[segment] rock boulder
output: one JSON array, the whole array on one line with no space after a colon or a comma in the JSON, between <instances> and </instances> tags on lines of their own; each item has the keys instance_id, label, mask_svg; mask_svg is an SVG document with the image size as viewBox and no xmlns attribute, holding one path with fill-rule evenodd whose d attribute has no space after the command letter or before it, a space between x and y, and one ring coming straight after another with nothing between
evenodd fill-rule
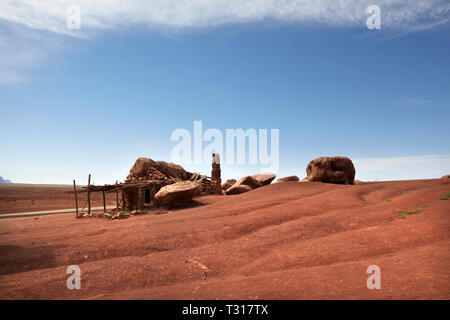
<instances>
[{"instance_id":1,"label":"rock boulder","mask_svg":"<svg viewBox=\"0 0 450 320\"><path fill-rule=\"evenodd\" d=\"M251 176L245 176L241 178L232 186L241 185L246 185L250 187L252 189L254 189L262 186L262 184L257 180Z\"/></svg>"},{"instance_id":2,"label":"rock boulder","mask_svg":"<svg viewBox=\"0 0 450 320\"><path fill-rule=\"evenodd\" d=\"M295 175L291 176L283 177L277 180L277 184L279 182L297 182L299 181L299 177Z\"/></svg>"},{"instance_id":3,"label":"rock boulder","mask_svg":"<svg viewBox=\"0 0 450 320\"><path fill-rule=\"evenodd\" d=\"M254 179L261 183L262 186L268 185L269 184L275 179L276 175L271 173L264 173L262 174L256 174L252 176Z\"/></svg>"},{"instance_id":4,"label":"rock boulder","mask_svg":"<svg viewBox=\"0 0 450 320\"><path fill-rule=\"evenodd\" d=\"M318 181L323 182L329 183L346 184L354 184L355 170L354 165L350 159L346 157L321 157L311 161L306 168L307 176L303 181L312 182Z\"/></svg>"},{"instance_id":5,"label":"rock boulder","mask_svg":"<svg viewBox=\"0 0 450 320\"><path fill-rule=\"evenodd\" d=\"M234 195L244 193L252 190L252 188L250 186L246 185L234 185L232 186L226 190L226 194L229 195Z\"/></svg>"},{"instance_id":6,"label":"rock boulder","mask_svg":"<svg viewBox=\"0 0 450 320\"><path fill-rule=\"evenodd\" d=\"M237 180L235 179L228 179L228 180L224 182L221 186L222 191L223 190L226 190L231 187L234 183L236 183Z\"/></svg>"},{"instance_id":7,"label":"rock boulder","mask_svg":"<svg viewBox=\"0 0 450 320\"><path fill-rule=\"evenodd\" d=\"M178 205L178 204L191 201L193 196L198 195L201 191L201 185L195 182L189 181L184 181L168 185L163 187L155 194L154 199L156 205L171 207Z\"/></svg>"},{"instance_id":8,"label":"rock boulder","mask_svg":"<svg viewBox=\"0 0 450 320\"><path fill-rule=\"evenodd\" d=\"M180 166L176 164L172 163L168 163L163 161L155 161L151 159L142 157L138 158L133 166L130 170L127 180L152 179L162 179L163 177L170 178L177 180L187 180L188 176L187 172Z\"/></svg>"},{"instance_id":9,"label":"rock boulder","mask_svg":"<svg viewBox=\"0 0 450 320\"><path fill-rule=\"evenodd\" d=\"M251 176L244 176L233 184L231 187L226 190L227 195L238 194L243 193L262 186L261 182L260 182Z\"/></svg>"}]
</instances>

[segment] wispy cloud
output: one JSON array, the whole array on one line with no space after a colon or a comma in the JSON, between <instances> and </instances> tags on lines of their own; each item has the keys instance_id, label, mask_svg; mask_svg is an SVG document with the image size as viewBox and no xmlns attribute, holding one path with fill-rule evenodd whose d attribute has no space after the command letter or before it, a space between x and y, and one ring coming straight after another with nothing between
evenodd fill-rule
<instances>
[{"instance_id":1,"label":"wispy cloud","mask_svg":"<svg viewBox=\"0 0 450 320\"><path fill-rule=\"evenodd\" d=\"M21 83L29 80L26 70L39 68L49 55L57 51L64 46L64 37L47 31L39 31L31 29L22 25L3 21L0 20L0 85L7 85Z\"/></svg>"},{"instance_id":2,"label":"wispy cloud","mask_svg":"<svg viewBox=\"0 0 450 320\"><path fill-rule=\"evenodd\" d=\"M409 96L411 97L404 97L400 99L399 98L399 103L403 104L414 105L421 105L430 103L431 101L421 98L417 97L413 97Z\"/></svg>"},{"instance_id":3,"label":"wispy cloud","mask_svg":"<svg viewBox=\"0 0 450 320\"><path fill-rule=\"evenodd\" d=\"M414 179L441 178L439 177L450 174L450 155L425 155L423 156L413 156L403 157L381 158L357 159L354 160L356 171L357 179L369 181L376 179L379 180L391 180Z\"/></svg>"},{"instance_id":4,"label":"wispy cloud","mask_svg":"<svg viewBox=\"0 0 450 320\"><path fill-rule=\"evenodd\" d=\"M35 65L48 53L21 32L6 32L11 24L31 29L67 36L89 38L105 31L115 30L123 32L137 26L153 30L177 32L185 29L214 27L230 24L242 24L267 20L307 25L316 25L337 28L364 28L367 17L366 8L376 3L381 9L381 23L383 31L392 30L395 34L413 32L432 28L449 22L450 4L445 0L314 0L134 0L1 0L0 5L0 28L2 35L0 39L0 47L2 54L0 58L0 82L15 82L25 80L20 70ZM67 28L68 6L79 5L81 12L81 29L71 30ZM47 34L42 38L47 39Z\"/></svg>"},{"instance_id":5,"label":"wispy cloud","mask_svg":"<svg viewBox=\"0 0 450 320\"><path fill-rule=\"evenodd\" d=\"M365 22L369 14L365 11L368 6L375 4L381 8L383 28L401 28L419 30L448 19L450 4L444 0L356 0L352 1L346 0L225 0L98 0L23 0L19 1L5 0L0 3L0 18L9 21L23 24L31 28L47 30L60 33L76 35L80 33L66 29L67 8L71 5L77 5L81 8L83 28L87 31L122 28L127 26L140 24L153 28L180 28L216 26L229 23L244 23L272 19L283 21L302 23L313 23L338 27L365 26Z\"/></svg>"}]
</instances>

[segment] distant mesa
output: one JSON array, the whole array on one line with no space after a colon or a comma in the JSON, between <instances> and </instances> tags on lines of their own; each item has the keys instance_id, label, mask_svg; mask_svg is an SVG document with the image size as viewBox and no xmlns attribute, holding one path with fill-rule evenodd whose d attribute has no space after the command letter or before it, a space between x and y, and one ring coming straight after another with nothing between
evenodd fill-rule
<instances>
[{"instance_id":1,"label":"distant mesa","mask_svg":"<svg viewBox=\"0 0 450 320\"><path fill-rule=\"evenodd\" d=\"M12 181L7 179L3 179L2 175L1 177L0 175L0 183L12 183Z\"/></svg>"},{"instance_id":2,"label":"distant mesa","mask_svg":"<svg viewBox=\"0 0 450 320\"><path fill-rule=\"evenodd\" d=\"M441 179L445 179L450 178L450 175L446 175L441 178Z\"/></svg>"}]
</instances>

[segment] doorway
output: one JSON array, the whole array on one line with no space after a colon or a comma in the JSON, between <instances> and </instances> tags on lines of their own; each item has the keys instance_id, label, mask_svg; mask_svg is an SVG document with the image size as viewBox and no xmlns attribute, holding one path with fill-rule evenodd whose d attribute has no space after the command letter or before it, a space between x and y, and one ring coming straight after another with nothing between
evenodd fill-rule
<instances>
[{"instance_id":1,"label":"doorway","mask_svg":"<svg viewBox=\"0 0 450 320\"><path fill-rule=\"evenodd\" d=\"M151 201L151 195L150 188L143 188L143 200L145 204L149 204Z\"/></svg>"}]
</instances>

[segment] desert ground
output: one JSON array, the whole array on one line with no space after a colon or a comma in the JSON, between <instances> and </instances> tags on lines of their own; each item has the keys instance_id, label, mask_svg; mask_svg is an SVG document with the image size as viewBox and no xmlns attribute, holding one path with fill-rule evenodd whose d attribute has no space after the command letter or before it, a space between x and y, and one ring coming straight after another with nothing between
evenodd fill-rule
<instances>
[{"instance_id":1,"label":"desert ground","mask_svg":"<svg viewBox=\"0 0 450 320\"><path fill-rule=\"evenodd\" d=\"M339 185L316 182L301 183L297 182L275 183L239 195L227 196L205 196L196 198L198 206L176 210L153 210L145 214L117 220L88 218L76 219L73 214L66 214L0 219L0 299L450 299L450 199L446 200L450 189L450 179L430 180L372 182L356 185ZM0 209L1 213L64 208L74 208L73 196L62 191L71 187L50 186L25 188L2 186L0 190ZM69 290L66 285L68 265L78 265L81 270L81 290ZM369 275L366 271L371 264L381 268L381 289L369 290L365 284ZM101 206L100 193L95 201Z\"/></svg>"},{"instance_id":2,"label":"desert ground","mask_svg":"<svg viewBox=\"0 0 450 320\"><path fill-rule=\"evenodd\" d=\"M0 214L10 213L65 209L75 208L75 200L73 192L73 185L32 184L0 184ZM103 206L102 194L94 191L91 195L91 206ZM106 205L115 205L115 194L111 193L106 193ZM86 199L86 193L80 193L78 206L82 208ZM82 186L77 186L77 190L82 190Z\"/></svg>"}]
</instances>

